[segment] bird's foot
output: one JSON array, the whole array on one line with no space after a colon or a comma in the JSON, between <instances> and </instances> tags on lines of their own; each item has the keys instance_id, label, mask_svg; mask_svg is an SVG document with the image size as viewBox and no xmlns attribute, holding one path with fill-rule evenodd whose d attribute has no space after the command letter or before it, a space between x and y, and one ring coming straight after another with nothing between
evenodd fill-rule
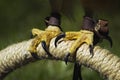
<instances>
[{"instance_id":1,"label":"bird's foot","mask_svg":"<svg viewBox=\"0 0 120 80\"><path fill-rule=\"evenodd\" d=\"M57 37L55 41L55 46L57 46L57 43L59 39L64 38L63 40L67 41L68 40L75 40L75 43L74 41L69 50L69 51L65 57L65 62L67 63L69 55L70 56L74 56L76 55L75 53L78 47L80 47L83 43L87 43L89 46L91 57L93 56L93 51L94 45L95 45L101 41L99 40L105 39L109 41L111 46L112 46L112 39L108 36L109 32L108 23L106 20L97 20L99 21L95 23L93 22L92 21L90 18L86 18L84 22L83 30L81 30L78 32L69 32L63 33L58 36Z\"/></svg>"},{"instance_id":2,"label":"bird's foot","mask_svg":"<svg viewBox=\"0 0 120 80\"><path fill-rule=\"evenodd\" d=\"M55 37L61 33L61 29L60 31L59 27L55 26L49 26L43 31L44 30L35 29L37 28L32 29L32 33L34 37L35 35L35 37L31 44L29 48L29 51L32 53L37 53L37 49L36 49L39 43L41 43L41 44L43 48L50 57L51 55L49 52L48 47L51 39Z\"/></svg>"},{"instance_id":3,"label":"bird's foot","mask_svg":"<svg viewBox=\"0 0 120 80\"><path fill-rule=\"evenodd\" d=\"M75 42L73 42L70 48L68 53L65 57L65 61L67 65L68 57L71 56L75 56L75 53L78 47L80 47L83 43L87 43L90 47L90 52L93 57L93 39L94 33L91 31L85 30L81 30L77 32L67 32L58 36L55 41L55 45L57 45L57 41L61 38L62 38L63 36L65 41L70 40L75 40Z\"/></svg>"},{"instance_id":4,"label":"bird's foot","mask_svg":"<svg viewBox=\"0 0 120 80\"><path fill-rule=\"evenodd\" d=\"M50 43L51 39L57 36L61 33L62 33L61 29L60 28L60 17L59 19L60 15L56 13L53 14L51 14L51 17L47 17L45 21L47 28L44 30L42 30L35 28L32 29L32 35L35 36L35 37L30 46L29 49L30 52L33 56L36 55L37 51L37 47L39 44L40 42L43 48L47 54L47 55L51 57L52 56L49 51L48 47Z\"/></svg>"}]
</instances>

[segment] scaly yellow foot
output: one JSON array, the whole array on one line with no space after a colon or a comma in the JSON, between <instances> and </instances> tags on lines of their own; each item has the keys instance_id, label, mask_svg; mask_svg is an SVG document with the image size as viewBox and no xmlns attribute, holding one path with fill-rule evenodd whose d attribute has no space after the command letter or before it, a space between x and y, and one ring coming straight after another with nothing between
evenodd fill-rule
<instances>
[{"instance_id":1,"label":"scaly yellow foot","mask_svg":"<svg viewBox=\"0 0 120 80\"><path fill-rule=\"evenodd\" d=\"M83 43L87 43L88 45L93 46L93 37L94 33L91 31L85 30L81 30L78 32L67 32L65 33L66 35L64 39L65 40L75 40L75 41L71 46L69 51L70 55L74 56L74 54L77 48L81 46Z\"/></svg>"},{"instance_id":2,"label":"scaly yellow foot","mask_svg":"<svg viewBox=\"0 0 120 80\"><path fill-rule=\"evenodd\" d=\"M35 37L31 44L29 48L29 51L32 53L36 53L37 52L36 47L37 49L38 44L42 42L42 46L45 47L45 46L49 46L50 40L54 37L55 37L61 33L61 31L58 26L48 26L45 30L41 30L34 28L32 30L33 37L34 35Z\"/></svg>"},{"instance_id":3,"label":"scaly yellow foot","mask_svg":"<svg viewBox=\"0 0 120 80\"><path fill-rule=\"evenodd\" d=\"M57 46L57 42L60 38L64 38L65 41L70 40L75 40L75 43L74 41L70 48L68 53L65 57L65 60L67 64L68 58L69 56L73 56L74 57L75 56L75 52L79 46L80 47L83 43L87 43L89 45L90 49L90 53L93 57L93 45L98 44L96 43L100 42L101 39L105 39L109 41L111 46L112 46L112 41L111 37L108 36L108 32L109 32L107 24L108 24L107 21L103 20L99 20L98 22L93 29L89 30L81 30L77 32L74 32L70 31L72 32L67 32L58 36L55 41L55 46Z\"/></svg>"},{"instance_id":4,"label":"scaly yellow foot","mask_svg":"<svg viewBox=\"0 0 120 80\"><path fill-rule=\"evenodd\" d=\"M90 47L90 52L93 57L93 42L94 32L87 30L81 30L77 32L74 32L70 31L72 32L67 32L58 36L55 41L55 46L57 42L60 38L64 37L64 41L71 40L75 40L75 43L74 41L70 48L68 53L65 57L65 62L67 63L69 55L70 56L76 57L75 56L75 52L79 46L80 47L83 43L87 43Z\"/></svg>"}]
</instances>

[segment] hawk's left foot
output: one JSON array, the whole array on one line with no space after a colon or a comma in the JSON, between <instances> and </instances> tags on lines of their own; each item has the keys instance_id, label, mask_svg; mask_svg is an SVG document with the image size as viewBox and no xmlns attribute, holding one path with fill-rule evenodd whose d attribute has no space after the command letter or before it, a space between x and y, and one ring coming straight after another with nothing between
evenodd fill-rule
<instances>
[{"instance_id":1,"label":"hawk's left foot","mask_svg":"<svg viewBox=\"0 0 120 80\"><path fill-rule=\"evenodd\" d=\"M77 32L74 32L70 31L72 32L67 32L58 36L55 41L55 45L57 45L57 42L59 39L64 37L64 39L65 41L70 40L75 40L75 43L74 41L69 50L69 51L65 57L65 62L67 63L69 55L70 56L75 56L75 53L78 47L80 47L83 43L87 43L90 47L90 52L93 57L93 39L94 33L91 31L85 30L81 30Z\"/></svg>"},{"instance_id":2,"label":"hawk's left foot","mask_svg":"<svg viewBox=\"0 0 120 80\"><path fill-rule=\"evenodd\" d=\"M93 39L94 33L91 31L85 30L81 30L77 32L66 32L65 35L64 41L65 39L65 41L70 40L75 40L75 43L74 41L69 50L69 51L65 57L65 61L67 65L68 57L71 56L75 57L75 53L78 47L80 47L83 43L87 43L89 45L90 51L91 56L93 56Z\"/></svg>"},{"instance_id":3,"label":"hawk's left foot","mask_svg":"<svg viewBox=\"0 0 120 80\"><path fill-rule=\"evenodd\" d=\"M74 58L76 54L75 53L78 47L80 47L83 43L87 43L89 45L91 57L94 55L93 52L94 45L98 43L98 41L99 43L101 39L105 39L109 41L112 47L112 40L108 35L109 30L108 29L108 25L107 27L108 22L104 20L100 20L96 23L92 22L94 21L88 17L85 17L85 22L84 20L85 24L84 22L85 25L83 26L83 30L81 30L77 32L67 32L58 36L55 41L55 45L57 46L57 42L60 38L64 38L65 41L70 40L75 40L75 43L74 41L69 50L69 51L65 57L65 62L67 63L69 55L70 56L74 56Z\"/></svg>"}]
</instances>

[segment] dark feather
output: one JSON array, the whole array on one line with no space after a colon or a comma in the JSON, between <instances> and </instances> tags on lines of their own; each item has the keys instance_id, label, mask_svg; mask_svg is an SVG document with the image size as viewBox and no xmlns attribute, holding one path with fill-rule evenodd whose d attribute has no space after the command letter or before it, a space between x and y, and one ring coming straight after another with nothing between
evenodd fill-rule
<instances>
[{"instance_id":1,"label":"dark feather","mask_svg":"<svg viewBox=\"0 0 120 80\"><path fill-rule=\"evenodd\" d=\"M73 15L74 11L73 12L75 4L73 3L76 1L72 0L49 0L50 2L52 12L62 13L64 15L70 18L71 17L72 19Z\"/></svg>"},{"instance_id":2,"label":"dark feather","mask_svg":"<svg viewBox=\"0 0 120 80\"><path fill-rule=\"evenodd\" d=\"M93 11L96 12L102 12L100 11L108 13L113 15L114 14L119 14L120 12L119 8L120 10L120 0L49 0L50 2L51 7L53 12L59 12L65 15L65 16L72 17L76 6L76 4L82 6L84 8L88 8Z\"/></svg>"}]
</instances>

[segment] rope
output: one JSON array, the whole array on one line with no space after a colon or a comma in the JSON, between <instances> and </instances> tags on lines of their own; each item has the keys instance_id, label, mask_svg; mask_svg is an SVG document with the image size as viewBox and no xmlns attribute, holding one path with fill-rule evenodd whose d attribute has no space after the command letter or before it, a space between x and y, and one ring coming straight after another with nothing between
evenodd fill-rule
<instances>
[{"instance_id":1,"label":"rope","mask_svg":"<svg viewBox=\"0 0 120 80\"><path fill-rule=\"evenodd\" d=\"M94 70L98 72L103 75L103 77L109 80L120 80L120 59L116 56L107 50L100 47L99 46L95 46L94 51L94 55L92 58L89 51L89 46L87 44L83 44L76 52L76 61L81 64ZM28 49L32 41L32 38L31 40L25 41L9 46L6 48L0 51L0 80L2 80L7 74L20 67L31 62L36 61L31 55ZM63 59L67 52L68 52L71 45L74 41L62 41L62 38L59 42L58 46L56 47L54 46L54 42L55 38L51 40L49 48L50 53L55 57L48 57L45 52L40 43L37 48L38 53L36 54L39 56L40 60L43 59L64 60ZM69 60L69 62L73 62L74 61L72 57L70 57Z\"/></svg>"}]
</instances>

